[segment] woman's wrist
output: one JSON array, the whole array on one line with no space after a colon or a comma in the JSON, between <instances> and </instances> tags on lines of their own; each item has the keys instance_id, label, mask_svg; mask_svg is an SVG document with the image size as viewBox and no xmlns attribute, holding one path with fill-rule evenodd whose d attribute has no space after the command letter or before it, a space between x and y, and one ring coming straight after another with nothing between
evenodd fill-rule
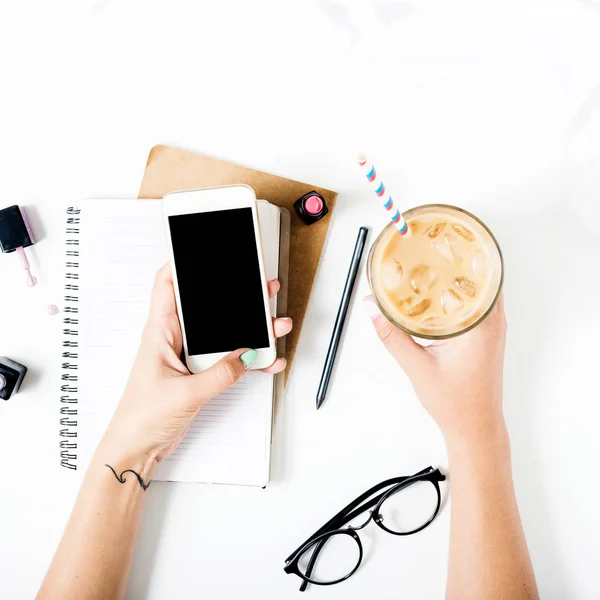
<instances>
[{"instance_id":1,"label":"woman's wrist","mask_svg":"<svg viewBox=\"0 0 600 600\"><path fill-rule=\"evenodd\" d=\"M156 453L150 451L120 435L119 431L114 431L112 427L109 427L98 447L93 460L106 466L118 475L126 471L131 471L141 478L146 486L151 481L157 464Z\"/></svg>"},{"instance_id":2,"label":"woman's wrist","mask_svg":"<svg viewBox=\"0 0 600 600\"><path fill-rule=\"evenodd\" d=\"M503 416L499 415L478 422L462 428L458 428L448 432L444 432L444 436L449 457L454 455L463 454L502 453L510 454L510 445L506 426Z\"/></svg>"}]
</instances>

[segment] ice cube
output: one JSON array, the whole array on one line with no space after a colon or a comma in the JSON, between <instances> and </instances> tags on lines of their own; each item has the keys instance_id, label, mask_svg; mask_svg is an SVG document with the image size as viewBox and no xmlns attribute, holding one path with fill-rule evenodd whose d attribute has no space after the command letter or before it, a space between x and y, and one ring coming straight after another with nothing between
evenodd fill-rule
<instances>
[{"instance_id":1,"label":"ice cube","mask_svg":"<svg viewBox=\"0 0 600 600\"><path fill-rule=\"evenodd\" d=\"M449 320L442 317L429 317L425 319L422 324L428 328L437 329L447 327L449 324Z\"/></svg>"},{"instance_id":2,"label":"ice cube","mask_svg":"<svg viewBox=\"0 0 600 600\"><path fill-rule=\"evenodd\" d=\"M429 307L431 303L430 299L425 298L418 303L407 311L408 316L413 317L418 316L424 313Z\"/></svg>"},{"instance_id":3,"label":"ice cube","mask_svg":"<svg viewBox=\"0 0 600 600\"><path fill-rule=\"evenodd\" d=\"M475 284L470 280L466 277L462 276L455 277L455 284L458 289L465 294L470 297L474 297L477 293L477 289Z\"/></svg>"},{"instance_id":4,"label":"ice cube","mask_svg":"<svg viewBox=\"0 0 600 600\"><path fill-rule=\"evenodd\" d=\"M381 281L384 288L388 290L392 290L396 289L400 286L403 275L403 269L401 263L393 257L385 261L381 270Z\"/></svg>"},{"instance_id":5,"label":"ice cube","mask_svg":"<svg viewBox=\"0 0 600 600\"><path fill-rule=\"evenodd\" d=\"M463 226L458 224L453 224L452 227L456 233L468 241L471 242L475 240L475 236L470 230Z\"/></svg>"},{"instance_id":6,"label":"ice cube","mask_svg":"<svg viewBox=\"0 0 600 600\"><path fill-rule=\"evenodd\" d=\"M419 264L410 271L411 284L415 292L419 294L428 290L437 282L437 274L427 264Z\"/></svg>"},{"instance_id":7,"label":"ice cube","mask_svg":"<svg viewBox=\"0 0 600 600\"><path fill-rule=\"evenodd\" d=\"M472 253L470 261L470 265L473 276L477 279L484 279L487 277L489 269L488 262L488 258L486 252L481 248Z\"/></svg>"},{"instance_id":8,"label":"ice cube","mask_svg":"<svg viewBox=\"0 0 600 600\"><path fill-rule=\"evenodd\" d=\"M443 230L446 226L447 222L441 222L431 226L425 233L431 238L434 238L438 236Z\"/></svg>"},{"instance_id":9,"label":"ice cube","mask_svg":"<svg viewBox=\"0 0 600 600\"><path fill-rule=\"evenodd\" d=\"M413 300L413 296L407 296L409 297L398 299L397 298L396 304L399 309L404 312L405 312L409 309L412 304Z\"/></svg>"},{"instance_id":10,"label":"ice cube","mask_svg":"<svg viewBox=\"0 0 600 600\"><path fill-rule=\"evenodd\" d=\"M446 245L450 248L455 258L460 260L463 256L463 250L459 242L453 235L447 234L445 238Z\"/></svg>"},{"instance_id":11,"label":"ice cube","mask_svg":"<svg viewBox=\"0 0 600 600\"><path fill-rule=\"evenodd\" d=\"M440 299L441 304L443 309L445 313L451 315L456 313L462 309L464 305L463 301L460 297L454 290L450 289L445 289L442 293Z\"/></svg>"},{"instance_id":12,"label":"ice cube","mask_svg":"<svg viewBox=\"0 0 600 600\"><path fill-rule=\"evenodd\" d=\"M432 242L431 246L448 262L454 262L455 258L452 248L442 243Z\"/></svg>"}]
</instances>

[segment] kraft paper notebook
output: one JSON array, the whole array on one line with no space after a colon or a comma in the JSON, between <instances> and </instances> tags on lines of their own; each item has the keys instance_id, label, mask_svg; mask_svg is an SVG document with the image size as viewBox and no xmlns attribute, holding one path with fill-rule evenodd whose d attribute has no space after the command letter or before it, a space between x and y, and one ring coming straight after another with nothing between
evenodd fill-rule
<instances>
[{"instance_id":1,"label":"kraft paper notebook","mask_svg":"<svg viewBox=\"0 0 600 600\"><path fill-rule=\"evenodd\" d=\"M168 259L161 201L153 201L92 199L68 210L67 223L64 323L62 351L61 422L61 466L85 470L122 394L139 345L141 333L147 318L153 281L157 271ZM269 477L274 399L280 377L250 371L239 383L206 404L176 451L158 465L154 480L219 483L264 486ZM271 314L286 313L285 306L290 223L288 212L261 199L258 204L259 219L266 278L280 277L282 291L271 303Z\"/></svg>"},{"instance_id":2,"label":"kraft paper notebook","mask_svg":"<svg viewBox=\"0 0 600 600\"><path fill-rule=\"evenodd\" d=\"M157 145L150 151L139 194L139 198L161 198L170 192L190 189L233 184L247 184L255 190L257 198L263 198L273 204L288 209L291 215L291 233L289 261L289 278L287 315L294 319L294 328L286 339L286 357L288 361L287 377L291 368L309 299L337 199L337 193L323 188L188 151L173 147ZM301 221L295 212L293 202L314 189L324 197L329 208L329 214L315 224L308 226Z\"/></svg>"}]
</instances>

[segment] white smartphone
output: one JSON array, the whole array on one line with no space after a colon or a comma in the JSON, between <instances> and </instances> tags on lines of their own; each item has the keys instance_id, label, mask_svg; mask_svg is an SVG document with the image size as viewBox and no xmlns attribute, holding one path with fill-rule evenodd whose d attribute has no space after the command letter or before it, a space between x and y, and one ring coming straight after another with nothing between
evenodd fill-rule
<instances>
[{"instance_id":1,"label":"white smartphone","mask_svg":"<svg viewBox=\"0 0 600 600\"><path fill-rule=\"evenodd\" d=\"M260 369L270 366L276 360L276 350L272 327L260 236L256 197L252 188L244 185L229 186L171 193L163 198L163 210L174 281L174 289L183 335L183 344L186 362L191 372L199 372L211 366L230 352L239 348L253 348L259 353L251 369Z\"/></svg>"}]
</instances>

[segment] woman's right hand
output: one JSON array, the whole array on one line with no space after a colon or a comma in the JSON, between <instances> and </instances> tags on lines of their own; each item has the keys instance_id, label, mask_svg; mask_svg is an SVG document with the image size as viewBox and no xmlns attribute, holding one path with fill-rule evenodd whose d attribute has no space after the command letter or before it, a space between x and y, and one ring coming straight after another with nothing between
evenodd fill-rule
<instances>
[{"instance_id":1,"label":"woman's right hand","mask_svg":"<svg viewBox=\"0 0 600 600\"><path fill-rule=\"evenodd\" d=\"M109 461L123 470L133 469L148 482L156 465L175 450L205 403L237 382L256 359L256 351L247 347L230 353L211 367L193 375L182 361L183 335L177 311L171 267L166 264L158 273L155 280L148 320L141 339L140 348L123 395L104 437L99 451L104 464ZM275 339L286 335L292 330L292 320L288 318L277 318L272 320ZM265 372L275 374L286 369L286 361L279 357ZM267 283L270 297L275 296L281 286L276 279ZM218 319L232 319L237 317L219 314Z\"/></svg>"},{"instance_id":2,"label":"woman's right hand","mask_svg":"<svg viewBox=\"0 0 600 600\"><path fill-rule=\"evenodd\" d=\"M506 321L502 296L490 314L483 322L469 332L454 338L435 342L427 347L420 346L409 335L392 325L379 310L372 296L365 298L365 306L379 337L409 377L420 400L439 426L447 440L485 435L503 425L502 403L503 365L506 331Z\"/></svg>"}]
</instances>

